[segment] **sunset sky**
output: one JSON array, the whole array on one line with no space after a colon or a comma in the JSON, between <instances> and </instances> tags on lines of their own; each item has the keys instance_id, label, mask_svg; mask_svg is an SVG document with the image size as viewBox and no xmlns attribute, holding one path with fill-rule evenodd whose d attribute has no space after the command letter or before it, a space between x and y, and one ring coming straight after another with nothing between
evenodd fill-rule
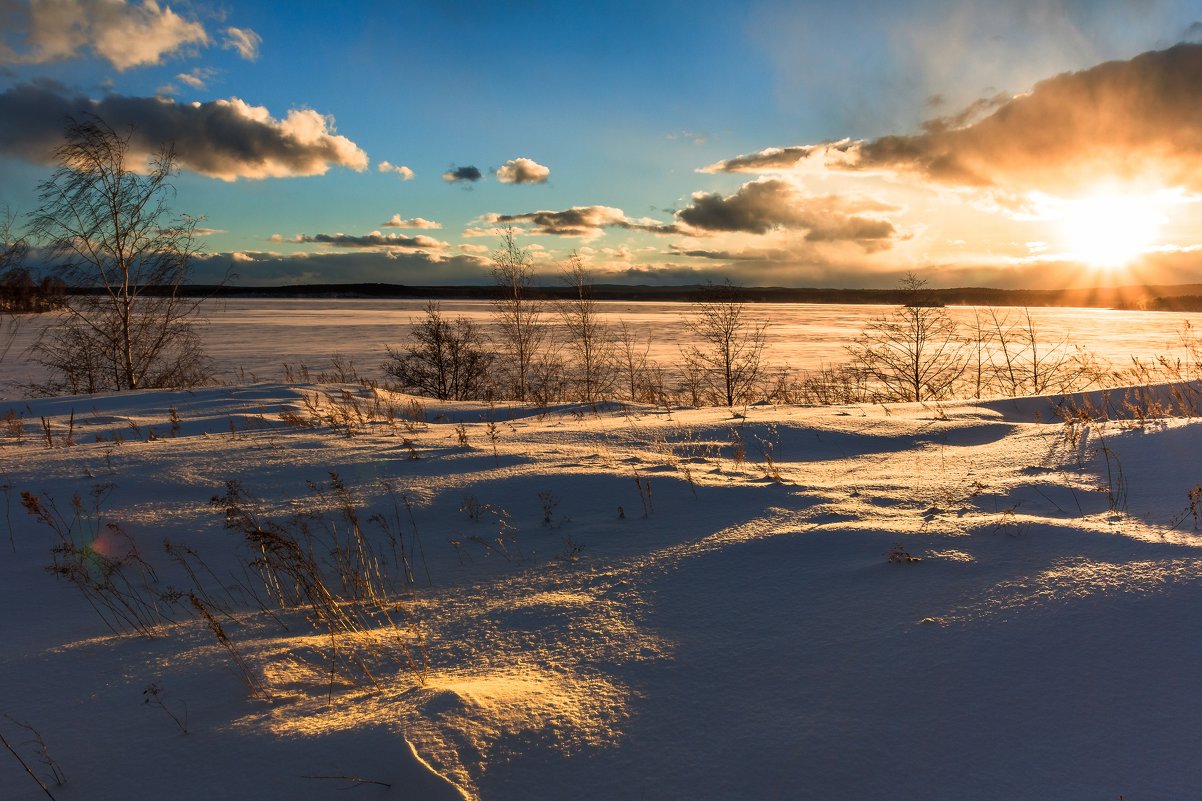
<instances>
[{"instance_id":1,"label":"sunset sky","mask_svg":"<svg viewBox=\"0 0 1202 801\"><path fill-rule=\"evenodd\" d=\"M21 214L32 211L67 116L95 113L131 138L139 156L172 140L181 166L173 209L202 216L205 251L195 279L210 280L231 268L242 284L372 281L431 284L485 282L499 231L511 225L547 277L572 250L582 254L599 282L690 283L729 278L744 285L889 286L910 269L939 286L1055 287L1086 284L1202 282L1202 43L1202 3L1156 0L1028 2L688 2L164 3L111 0L0 1L0 203Z\"/></svg>"}]
</instances>

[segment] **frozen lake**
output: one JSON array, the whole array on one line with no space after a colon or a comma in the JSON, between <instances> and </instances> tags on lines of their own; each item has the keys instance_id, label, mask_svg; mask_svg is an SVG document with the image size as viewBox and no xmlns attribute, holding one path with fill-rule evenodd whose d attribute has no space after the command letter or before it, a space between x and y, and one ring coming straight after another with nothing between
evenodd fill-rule
<instances>
[{"instance_id":1,"label":"frozen lake","mask_svg":"<svg viewBox=\"0 0 1202 801\"><path fill-rule=\"evenodd\" d=\"M284 363L305 364L315 373L328 367L332 353L350 357L364 375L378 375L386 345L403 346L412 322L423 317L424 300L299 299L228 299L206 303L203 338L224 380L239 378L281 379ZM1180 335L1187 320L1202 321L1200 314L1073 308L1033 308L1029 311L1045 342L1069 341L1118 367L1129 363L1132 356L1142 359L1181 354ZM767 362L799 369L813 369L846 361L846 347L872 318L889 313L893 307L866 305L756 304L749 307L750 317L769 320ZM690 342L686 322L691 306L682 303L600 302L603 318L615 328L624 322L638 340L650 343L650 359L668 367L679 361L681 346ZM26 323L0 369L0 378L6 385L31 379L30 369L23 362L21 352L33 340L45 319ZM493 310L487 301L445 301L440 304L445 315L469 317L491 331ZM948 312L959 322L969 327L980 310L975 307L948 307ZM1023 310L1010 308L998 312L1020 315ZM558 321L550 311L545 318L550 324Z\"/></svg>"}]
</instances>

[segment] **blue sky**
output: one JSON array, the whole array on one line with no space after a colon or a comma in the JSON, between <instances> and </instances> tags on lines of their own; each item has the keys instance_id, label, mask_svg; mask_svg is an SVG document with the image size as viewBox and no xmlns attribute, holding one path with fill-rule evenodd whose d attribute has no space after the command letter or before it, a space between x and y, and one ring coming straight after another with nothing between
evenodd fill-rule
<instances>
[{"instance_id":1,"label":"blue sky","mask_svg":"<svg viewBox=\"0 0 1202 801\"><path fill-rule=\"evenodd\" d=\"M1202 280L1194 151L1177 147L1199 123L1184 112L1202 91L1164 80L1202 65L1202 46L1168 47L1197 40L1202 3L1131 0L1127 2L578 3L127 3L120 0L0 1L0 203L20 213L33 209L36 185L50 173L56 133L66 113L97 112L146 151L155 137L175 140L181 166L174 208L206 217L200 278L233 268L242 284L364 280L430 284L486 281L497 231L510 224L547 277L570 252L579 251L601 281L677 283L727 279L753 285L888 285L910 269L938 284L1064 285L1089 281ZM1165 140L1109 124L1143 115L1158 91ZM1045 166L1048 130L1070 145ZM447 181L443 175L470 166L480 171L477 181ZM789 158L736 160L778 148ZM1138 80L1140 100L1113 88Z\"/></svg>"}]
</instances>

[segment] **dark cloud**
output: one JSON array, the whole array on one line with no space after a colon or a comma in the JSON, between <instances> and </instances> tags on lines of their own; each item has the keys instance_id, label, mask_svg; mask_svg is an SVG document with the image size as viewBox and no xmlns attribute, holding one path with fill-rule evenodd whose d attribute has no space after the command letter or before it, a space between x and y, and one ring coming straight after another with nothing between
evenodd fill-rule
<instances>
[{"instance_id":1,"label":"dark cloud","mask_svg":"<svg viewBox=\"0 0 1202 801\"><path fill-rule=\"evenodd\" d=\"M756 153L742 155L703 167L699 172L714 173L724 172L754 174L777 171L788 171L796 168L809 159L817 157L830 157L834 155L845 154L857 148L860 143L849 140L841 140L837 142L813 145L768 148Z\"/></svg>"},{"instance_id":2,"label":"dark cloud","mask_svg":"<svg viewBox=\"0 0 1202 801\"><path fill-rule=\"evenodd\" d=\"M398 235L386 235L379 232L373 232L366 235L351 235L340 233L330 234L320 233L312 235L301 235L292 241L307 243L324 244L340 248L363 249L438 249L447 248L447 244L431 237L420 235L411 237Z\"/></svg>"},{"instance_id":3,"label":"dark cloud","mask_svg":"<svg viewBox=\"0 0 1202 801\"><path fill-rule=\"evenodd\" d=\"M236 276L231 283L235 285L278 285L304 283L384 283L432 285L479 284L491 282L491 262L486 258L465 254L445 255L420 251L394 251L357 250L348 252L321 252L289 255L269 252L245 252L205 254L194 259L191 280L199 284L219 282L229 272Z\"/></svg>"},{"instance_id":4,"label":"dark cloud","mask_svg":"<svg viewBox=\"0 0 1202 801\"><path fill-rule=\"evenodd\" d=\"M1001 93L990 97L978 99L956 113L948 116L932 118L923 122L921 126L924 131L929 134L937 134L966 127L978 121L988 114L1012 100L1012 95Z\"/></svg>"},{"instance_id":5,"label":"dark cloud","mask_svg":"<svg viewBox=\"0 0 1202 801\"><path fill-rule=\"evenodd\" d=\"M237 98L184 105L158 98L132 97L114 94L97 101L82 95L70 95L60 87L46 84L20 84L0 94L0 154L14 156L36 163L53 164L53 150L61 143L67 118L79 119L95 114L118 132L132 131L130 146L135 159L153 155L163 143L174 143L179 165L200 174L225 180L316 175L325 173L332 166L344 166L359 171L367 169L368 157L354 142L334 132L332 119L309 109L292 109L284 119L274 119L265 108L250 105Z\"/></svg>"},{"instance_id":6,"label":"dark cloud","mask_svg":"<svg viewBox=\"0 0 1202 801\"><path fill-rule=\"evenodd\" d=\"M541 184L546 182L550 173L550 169L528 158L516 158L508 161L494 172L499 182L509 184Z\"/></svg>"},{"instance_id":7,"label":"dark cloud","mask_svg":"<svg viewBox=\"0 0 1202 801\"><path fill-rule=\"evenodd\" d=\"M742 286L824 286L828 287L887 286L896 285L896 280L891 278L881 280L878 273L858 268L851 268L846 264L834 264L812 259L782 258L751 262L743 260L709 264L701 266L672 263L651 265L636 265L617 272L604 274L599 280L620 282L629 284L668 285L717 283L727 280Z\"/></svg>"},{"instance_id":8,"label":"dark cloud","mask_svg":"<svg viewBox=\"0 0 1202 801\"><path fill-rule=\"evenodd\" d=\"M233 285L273 285L307 283L386 283L428 285L480 285L492 283L491 262L486 256L403 251L386 254L378 251L330 251L293 255L265 252L215 253L194 258L191 280L197 284L218 283L229 273L234 274ZM728 279L744 286L895 287L907 268L894 266L866 270L861 262L817 257L804 249L795 253L765 251L764 260L717 257L700 266L672 262L635 264L594 272L598 282L657 285L695 284ZM1002 288L1056 289L1079 285L1089 277L1083 274L1078 263L1065 261L999 265L995 264L933 263L923 266L923 274L936 286L992 286ZM1166 283L1186 283L1196 280L1198 252L1150 254L1142 267ZM534 276L537 283L558 284L558 275L550 272Z\"/></svg>"},{"instance_id":9,"label":"dark cloud","mask_svg":"<svg viewBox=\"0 0 1202 801\"><path fill-rule=\"evenodd\" d=\"M738 262L745 261L770 261L779 259L788 255L782 250L767 250L738 252L726 250L688 249L673 245L669 247L669 252L675 255L718 261Z\"/></svg>"},{"instance_id":10,"label":"dark cloud","mask_svg":"<svg viewBox=\"0 0 1202 801\"><path fill-rule=\"evenodd\" d=\"M977 102L957 115L928 123L920 134L886 136L870 141L773 149L711 165L710 171L744 172L800 166L804 161L816 161L832 169L907 172L946 185L1014 192L1039 191L1063 195L1089 190L1101 180L1143 182L1202 191L1202 44L1180 44L1166 50L1144 53L1130 60L1107 62L1085 70L1061 74L1036 84L1030 92L1000 103L996 97Z\"/></svg>"},{"instance_id":11,"label":"dark cloud","mask_svg":"<svg viewBox=\"0 0 1202 801\"><path fill-rule=\"evenodd\" d=\"M897 207L870 200L854 199L836 195L810 197L785 180L772 179L750 182L731 195L724 196L717 193L695 193L689 206L675 213L675 222L665 223L649 218L631 218L618 208L598 205L573 207L565 210L542 210L518 214L491 214L484 219L496 226L522 226L527 233L592 239L601 236L606 229L641 231L663 235L677 234L696 237L722 233L764 234L777 229L804 231L804 240L811 242L853 242L869 252L889 247L900 235L890 221L872 215L898 211Z\"/></svg>"},{"instance_id":12,"label":"dark cloud","mask_svg":"<svg viewBox=\"0 0 1202 801\"><path fill-rule=\"evenodd\" d=\"M794 185L779 178L748 182L733 194L724 196L718 193L695 193L689 206L676 212L678 222L697 232L735 232L763 234L776 229L805 230L805 240L812 242L851 241L873 251L888 246L899 234L889 220L864 215L898 210L894 207L874 201L850 199L839 195L811 196L803 193Z\"/></svg>"},{"instance_id":13,"label":"dark cloud","mask_svg":"<svg viewBox=\"0 0 1202 801\"><path fill-rule=\"evenodd\" d=\"M595 205L578 207L557 211L543 210L519 214L491 215L487 217L490 222L501 225L528 224L532 226L530 233L575 237L592 238L598 236L607 228L648 231L654 233L677 233L675 226L645 218L631 219L619 208Z\"/></svg>"},{"instance_id":14,"label":"dark cloud","mask_svg":"<svg viewBox=\"0 0 1202 801\"><path fill-rule=\"evenodd\" d=\"M441 176L443 180L449 183L473 183L482 179L482 173L476 166L462 166L460 167L453 167Z\"/></svg>"}]
</instances>

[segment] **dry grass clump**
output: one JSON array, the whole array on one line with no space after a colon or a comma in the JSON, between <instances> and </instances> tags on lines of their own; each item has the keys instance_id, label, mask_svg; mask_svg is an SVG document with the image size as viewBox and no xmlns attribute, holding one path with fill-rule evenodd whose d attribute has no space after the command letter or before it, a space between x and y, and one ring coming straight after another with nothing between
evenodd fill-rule
<instances>
[{"instance_id":1,"label":"dry grass clump","mask_svg":"<svg viewBox=\"0 0 1202 801\"><path fill-rule=\"evenodd\" d=\"M335 472L327 485L311 484L318 508L282 522L265 517L255 500L235 481L228 482L225 494L212 498L212 505L224 514L227 528L239 533L252 554L251 564L270 602L284 613L304 611L303 624L323 635L308 659L322 661L332 684L337 678L353 684L380 686L379 675L401 668L423 682L427 669L422 635L410 602L414 592L412 567L416 554L416 529L408 544L398 536L399 518L395 530L382 515L370 517L388 537L391 554L368 538L356 500ZM395 578L389 564L401 567L401 575ZM217 620L206 614L211 628Z\"/></svg>"},{"instance_id":2,"label":"dry grass clump","mask_svg":"<svg viewBox=\"0 0 1202 801\"><path fill-rule=\"evenodd\" d=\"M160 636L164 624L175 622L166 614L166 605L176 599L155 589L159 580L153 568L142 556L136 544L117 523L104 519L103 506L113 487L108 483L94 486L86 502L77 492L72 498L69 512L64 512L51 497L25 491L21 492L21 503L26 512L53 532L57 541L51 550L53 561L46 569L74 585L113 633L133 632L146 636Z\"/></svg>"}]
</instances>

